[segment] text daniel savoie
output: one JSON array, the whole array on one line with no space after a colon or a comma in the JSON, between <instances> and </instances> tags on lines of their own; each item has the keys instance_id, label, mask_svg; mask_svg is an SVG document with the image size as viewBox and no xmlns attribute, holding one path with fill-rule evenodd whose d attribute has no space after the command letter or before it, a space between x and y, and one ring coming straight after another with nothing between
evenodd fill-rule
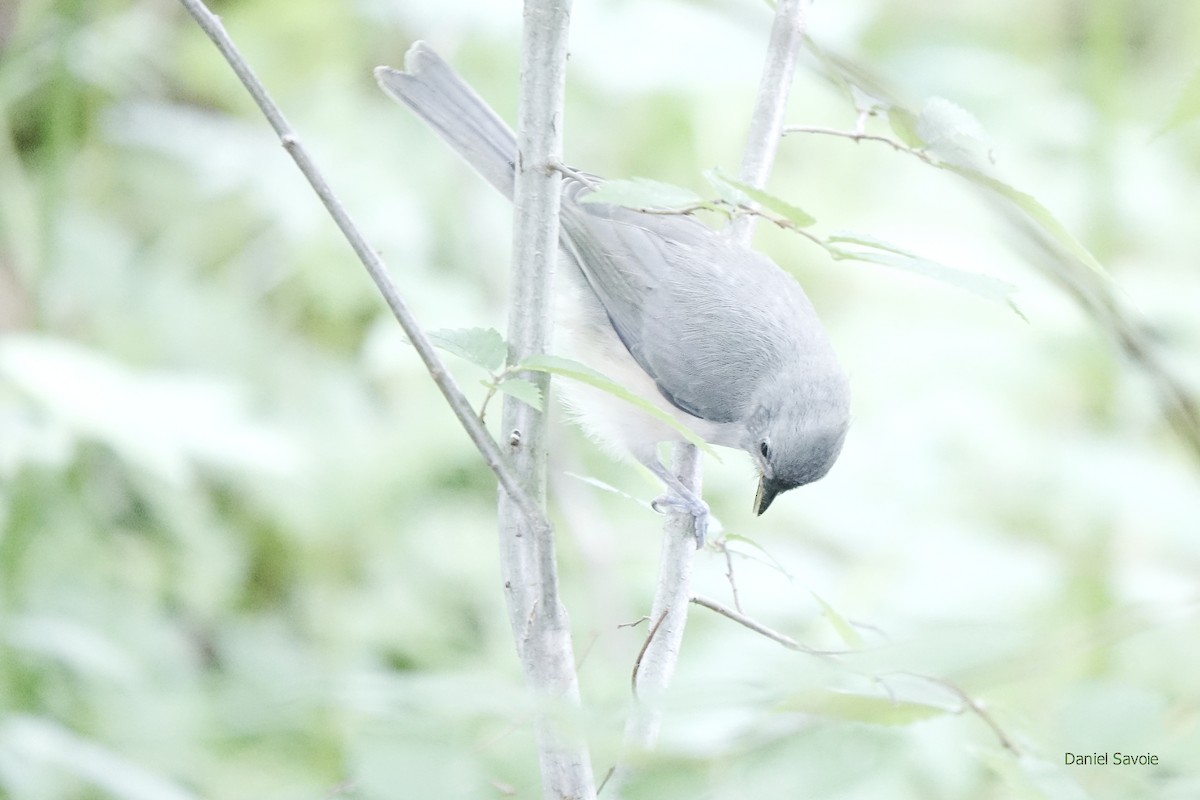
<instances>
[{"instance_id":1,"label":"text daniel savoie","mask_svg":"<svg viewBox=\"0 0 1200 800\"><path fill-rule=\"evenodd\" d=\"M1065 765L1095 765L1134 766L1159 766L1159 756L1150 753L1132 754L1117 752L1105 753L1080 754L1065 752Z\"/></svg>"}]
</instances>

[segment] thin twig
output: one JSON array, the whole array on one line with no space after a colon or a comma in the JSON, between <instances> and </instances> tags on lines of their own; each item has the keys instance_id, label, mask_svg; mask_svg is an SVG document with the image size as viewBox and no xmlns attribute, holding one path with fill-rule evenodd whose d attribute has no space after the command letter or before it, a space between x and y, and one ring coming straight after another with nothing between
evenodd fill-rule
<instances>
[{"instance_id":1,"label":"thin twig","mask_svg":"<svg viewBox=\"0 0 1200 800\"><path fill-rule=\"evenodd\" d=\"M650 628L646 638L635 660L631 674L631 691L635 698L638 696L637 683L637 677L643 658L650 646L669 612L666 608Z\"/></svg>"},{"instance_id":2,"label":"thin twig","mask_svg":"<svg viewBox=\"0 0 1200 800\"><path fill-rule=\"evenodd\" d=\"M740 599L737 584L734 575L734 571L731 553L724 539L716 543L724 557L726 564L726 577L731 589L733 599L735 608L740 614L743 610L740 603Z\"/></svg>"},{"instance_id":3,"label":"thin twig","mask_svg":"<svg viewBox=\"0 0 1200 800\"><path fill-rule=\"evenodd\" d=\"M690 216L699 211L708 211L724 215L730 222L749 216L764 219L780 228L792 231L810 240L825 250L829 250L829 245L821 238L783 216L766 209L720 199L676 207L628 206L623 207L642 214L666 216Z\"/></svg>"},{"instance_id":4,"label":"thin twig","mask_svg":"<svg viewBox=\"0 0 1200 800\"><path fill-rule=\"evenodd\" d=\"M927 681L950 692L963 703L964 708L959 709L957 713L968 710L981 719L997 738L999 744L1015 756L1022 756L1022 750L1007 734L986 708L983 702L978 700L956 685L945 680L919 673L904 671L897 671L876 676L876 680L895 702L894 696L886 683L886 678L890 675L904 676Z\"/></svg>"},{"instance_id":5,"label":"thin twig","mask_svg":"<svg viewBox=\"0 0 1200 800\"><path fill-rule=\"evenodd\" d=\"M576 657L575 670L577 674L582 671L582 669L600 636L598 632L593 632L583 649L583 652Z\"/></svg>"},{"instance_id":6,"label":"thin twig","mask_svg":"<svg viewBox=\"0 0 1200 800\"><path fill-rule=\"evenodd\" d=\"M789 230L806 238L827 251L831 249L829 243L822 239L805 228L798 225L786 218L763 209L750 208L743 205L738 205L736 213L760 217L782 229Z\"/></svg>"},{"instance_id":7,"label":"thin twig","mask_svg":"<svg viewBox=\"0 0 1200 800\"><path fill-rule=\"evenodd\" d=\"M434 348L398 292L382 260L368 244L293 129L236 47L219 20L201 0L179 0L219 50L254 100L358 257L469 437L506 492L520 508L532 528L550 528L544 515L509 468L500 450L474 412L470 403L444 366Z\"/></svg>"},{"instance_id":8,"label":"thin twig","mask_svg":"<svg viewBox=\"0 0 1200 800\"><path fill-rule=\"evenodd\" d=\"M616 772L618 767L618 764L612 764L606 772L603 778L597 788L597 795L600 795L608 784L610 780Z\"/></svg>"},{"instance_id":9,"label":"thin twig","mask_svg":"<svg viewBox=\"0 0 1200 800\"><path fill-rule=\"evenodd\" d=\"M929 164L937 166L938 162L926 151L911 147L899 141L886 136L872 134L868 134L859 129L849 131L817 126L788 126L783 129L783 135L800 133L822 135L848 139L857 142L868 141L881 143L887 145L897 152L905 153L915 157Z\"/></svg>"},{"instance_id":10,"label":"thin twig","mask_svg":"<svg viewBox=\"0 0 1200 800\"><path fill-rule=\"evenodd\" d=\"M780 644L789 649L817 656L828 656L847 655L851 651L823 650L815 649L801 644L793 638L772 629L737 611L709 598L697 595L693 595L690 599L691 603L707 608L732 620Z\"/></svg>"},{"instance_id":11,"label":"thin twig","mask_svg":"<svg viewBox=\"0 0 1200 800\"><path fill-rule=\"evenodd\" d=\"M491 400L497 395L499 380L493 379L487 386L487 391L479 409L478 418L481 423L486 423L486 413Z\"/></svg>"},{"instance_id":12,"label":"thin twig","mask_svg":"<svg viewBox=\"0 0 1200 800\"><path fill-rule=\"evenodd\" d=\"M484 382L487 391L479 409L478 416L481 422L486 422L486 411L491 401L499 391L500 384L512 377L517 371L511 366L507 366L499 371L490 375L490 381Z\"/></svg>"},{"instance_id":13,"label":"thin twig","mask_svg":"<svg viewBox=\"0 0 1200 800\"><path fill-rule=\"evenodd\" d=\"M992 731L1002 746L1016 756L1022 755L1020 748L1013 742L987 709L982 702L969 695L958 687L952 684L943 684L961 698L971 711L983 721Z\"/></svg>"},{"instance_id":14,"label":"thin twig","mask_svg":"<svg viewBox=\"0 0 1200 800\"><path fill-rule=\"evenodd\" d=\"M690 205L671 208L659 207L625 206L628 208L639 213L651 215L676 216L689 216L697 211L706 210L717 211L713 203L705 202Z\"/></svg>"},{"instance_id":15,"label":"thin twig","mask_svg":"<svg viewBox=\"0 0 1200 800\"><path fill-rule=\"evenodd\" d=\"M1001 745L1015 755L1021 755L1021 751L981 702L956 685L942 679L911 672L895 672L881 675L869 676L885 692L892 703L897 703L898 699L886 679L890 675L902 675L926 680L951 692L964 704L956 713L968 710L981 719L991 730ZM776 631L718 602L702 596L693 596L690 602L716 612L792 650L815 656L836 658L837 656L852 655L851 651L818 650L801 644L791 637ZM868 677L865 673L855 673Z\"/></svg>"}]
</instances>

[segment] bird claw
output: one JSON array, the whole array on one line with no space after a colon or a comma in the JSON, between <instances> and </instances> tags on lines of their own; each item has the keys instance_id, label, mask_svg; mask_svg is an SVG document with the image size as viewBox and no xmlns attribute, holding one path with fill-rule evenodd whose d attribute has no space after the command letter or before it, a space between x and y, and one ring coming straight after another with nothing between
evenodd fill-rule
<instances>
[{"instance_id":1,"label":"bird claw","mask_svg":"<svg viewBox=\"0 0 1200 800\"><path fill-rule=\"evenodd\" d=\"M670 492L653 500L651 505L654 510L660 513L666 513L670 511L690 514L693 519L693 532L697 549L702 549L705 543L710 513L708 505L700 499L693 497L685 497Z\"/></svg>"}]
</instances>

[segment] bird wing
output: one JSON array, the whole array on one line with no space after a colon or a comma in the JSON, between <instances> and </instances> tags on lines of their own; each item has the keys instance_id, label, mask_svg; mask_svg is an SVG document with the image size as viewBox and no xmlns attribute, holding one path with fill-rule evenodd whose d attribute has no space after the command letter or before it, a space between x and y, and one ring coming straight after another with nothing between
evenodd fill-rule
<instances>
[{"instance_id":1,"label":"bird wing","mask_svg":"<svg viewBox=\"0 0 1200 800\"><path fill-rule=\"evenodd\" d=\"M666 399L689 414L715 422L741 421L754 391L798 349L804 349L806 331L818 325L812 306L796 282L764 256L739 246L693 218L647 214L614 206L576 202L581 192L572 187L565 193L562 220L567 247L599 300L618 335L638 364L652 377Z\"/></svg>"}]
</instances>

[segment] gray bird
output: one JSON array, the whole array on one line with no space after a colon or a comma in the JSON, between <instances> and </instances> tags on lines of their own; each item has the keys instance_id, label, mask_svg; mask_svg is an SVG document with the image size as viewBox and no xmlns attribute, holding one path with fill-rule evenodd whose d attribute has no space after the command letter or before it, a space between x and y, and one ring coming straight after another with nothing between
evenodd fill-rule
<instances>
[{"instance_id":1,"label":"gray bird","mask_svg":"<svg viewBox=\"0 0 1200 800\"><path fill-rule=\"evenodd\" d=\"M744 449L761 473L753 511L762 515L778 494L824 477L840 453L849 421L849 382L813 307L800 286L767 257L745 248L689 216L650 214L607 204L581 202L602 180L565 170L561 209L560 244L565 263L557 283L556 329L561 350L650 400L711 444ZM406 73L380 66L374 73L388 95L408 106L495 188L512 200L517 141L508 125L428 46L419 41L406 53ZM670 491L654 504L693 514L698 548L703 545L709 508L659 461L658 443L683 441L677 430L625 401L590 386L565 386L566 400L587 431L616 455L630 454L663 480Z\"/></svg>"}]
</instances>

